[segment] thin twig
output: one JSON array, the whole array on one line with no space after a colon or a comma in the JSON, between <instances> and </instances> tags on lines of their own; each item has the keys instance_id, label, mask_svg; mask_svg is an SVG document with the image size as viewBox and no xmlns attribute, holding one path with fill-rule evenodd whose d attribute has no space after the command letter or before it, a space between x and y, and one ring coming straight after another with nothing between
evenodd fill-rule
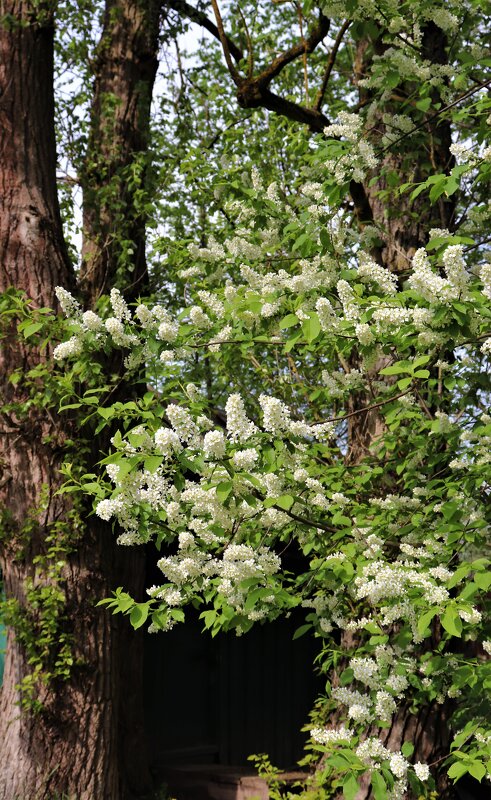
<instances>
[{"instance_id":1,"label":"thin twig","mask_svg":"<svg viewBox=\"0 0 491 800\"><path fill-rule=\"evenodd\" d=\"M335 40L326 65L326 69L323 78L322 84L318 92L314 106L315 110L320 111L330 77L337 55L340 46L345 33L351 24L352 20L346 20L343 24L338 33Z\"/></svg>"},{"instance_id":2,"label":"thin twig","mask_svg":"<svg viewBox=\"0 0 491 800\"><path fill-rule=\"evenodd\" d=\"M182 0L167 0L167 5L174 10L181 13L192 21L200 25L204 28L216 38L220 40L220 36L217 26L207 17L205 13L188 4ZM240 48L228 37L226 37L228 47L232 56L237 63L243 60L244 56Z\"/></svg>"},{"instance_id":3,"label":"thin twig","mask_svg":"<svg viewBox=\"0 0 491 800\"><path fill-rule=\"evenodd\" d=\"M348 413L341 416L329 418L321 422L312 423L310 427L315 427L321 424L342 421L359 414L367 412L385 405L397 399L410 393L411 389L407 390L378 403L372 404Z\"/></svg>"},{"instance_id":4,"label":"thin twig","mask_svg":"<svg viewBox=\"0 0 491 800\"><path fill-rule=\"evenodd\" d=\"M389 150L396 144L431 122L439 116L452 108L465 99L471 96L481 89L491 84L491 77L471 89L468 90L453 101L453 102L442 108L405 133L385 147L377 152L377 155L382 155Z\"/></svg>"},{"instance_id":5,"label":"thin twig","mask_svg":"<svg viewBox=\"0 0 491 800\"><path fill-rule=\"evenodd\" d=\"M318 528L331 533L336 531L336 528L334 528L318 521L314 521L286 510L277 505L273 505L272 507L284 513L291 518L299 522L308 526L316 529Z\"/></svg>"},{"instance_id":6,"label":"thin twig","mask_svg":"<svg viewBox=\"0 0 491 800\"><path fill-rule=\"evenodd\" d=\"M216 23L219 36L226 63L232 78L237 86L241 85L243 83L243 79L236 69L232 59L229 40L224 30L222 17L218 5L217 0L211 0L212 7L215 15Z\"/></svg>"},{"instance_id":7,"label":"thin twig","mask_svg":"<svg viewBox=\"0 0 491 800\"><path fill-rule=\"evenodd\" d=\"M245 30L247 43L248 52L247 63L247 78L252 80L254 72L254 53L252 40L248 26L245 17L239 5L237 9L242 21Z\"/></svg>"}]
</instances>

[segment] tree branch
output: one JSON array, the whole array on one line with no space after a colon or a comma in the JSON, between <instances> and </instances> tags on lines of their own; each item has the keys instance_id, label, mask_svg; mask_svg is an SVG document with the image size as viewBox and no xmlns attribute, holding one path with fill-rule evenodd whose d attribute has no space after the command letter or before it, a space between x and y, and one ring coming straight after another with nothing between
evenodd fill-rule
<instances>
[{"instance_id":1,"label":"tree branch","mask_svg":"<svg viewBox=\"0 0 491 800\"><path fill-rule=\"evenodd\" d=\"M267 87L272 80L282 71L284 67L304 54L311 53L326 36L330 27L330 21L321 11L318 24L310 34L307 39L302 39L298 43L282 53L273 60L269 66L265 68L255 80L262 88Z\"/></svg>"},{"instance_id":2,"label":"tree branch","mask_svg":"<svg viewBox=\"0 0 491 800\"><path fill-rule=\"evenodd\" d=\"M223 22L217 0L211 0L211 2L215 16L219 37L227 66L232 78L237 86L240 86L244 81L244 80L237 71L233 62L231 52L229 46L229 40L224 30Z\"/></svg>"},{"instance_id":3,"label":"tree branch","mask_svg":"<svg viewBox=\"0 0 491 800\"><path fill-rule=\"evenodd\" d=\"M198 24L205 29L221 42L218 27L207 17L205 13L192 6L183 0L167 0L166 5L171 9L182 14L190 20ZM239 47L225 34L226 43L229 51L234 60L238 63L244 59L244 55Z\"/></svg>"},{"instance_id":4,"label":"tree branch","mask_svg":"<svg viewBox=\"0 0 491 800\"><path fill-rule=\"evenodd\" d=\"M362 413L366 413L372 410L376 409L396 400L403 396L407 395L412 389L409 389L377 403L362 407L346 414L339 416L329 418L320 422L311 423L311 427L315 427L321 424L337 422L343 421L347 419Z\"/></svg>"},{"instance_id":5,"label":"tree branch","mask_svg":"<svg viewBox=\"0 0 491 800\"><path fill-rule=\"evenodd\" d=\"M243 108L257 108L262 107L286 117L294 121L307 125L312 132L321 133L326 126L330 124L328 118L320 112L280 97L268 89L261 86L257 78L252 81L244 81L237 91L237 98L239 105Z\"/></svg>"},{"instance_id":6,"label":"tree branch","mask_svg":"<svg viewBox=\"0 0 491 800\"><path fill-rule=\"evenodd\" d=\"M329 30L330 22L321 12L318 24L306 41L301 41L280 55L255 78L242 78L232 62L232 57L238 62L244 59L244 54L225 33L222 17L216 0L211 0L216 19L216 25L202 12L191 6L184 0L167 0L167 5L204 27L221 42L228 69L237 87L237 99L239 106L245 109L254 108L264 108L298 123L307 125L311 132L320 133L330 124L329 119L319 110L323 97L343 36L350 24L350 20L345 22L338 33L331 52L323 81L322 96L318 95L314 108L306 107L281 97L268 89L269 84L282 70L288 64L306 52L312 52L325 37ZM350 192L358 222L362 225L373 222L373 214L365 190L361 184L351 181ZM377 259L380 255L379 249L373 248L372 255Z\"/></svg>"},{"instance_id":7,"label":"tree branch","mask_svg":"<svg viewBox=\"0 0 491 800\"><path fill-rule=\"evenodd\" d=\"M473 95L481 89L491 85L491 78L478 84L465 92L449 104L443 107L425 119L420 123L404 133L399 137L377 152L376 155L381 156L395 145L398 144L407 137L427 125L440 116L457 105L463 100Z\"/></svg>"},{"instance_id":8,"label":"tree branch","mask_svg":"<svg viewBox=\"0 0 491 800\"><path fill-rule=\"evenodd\" d=\"M318 92L314 106L315 110L320 111L329 80L336 58L340 46L345 33L351 24L351 20L346 20L340 29L335 39L333 47L329 55L321 87Z\"/></svg>"}]
</instances>

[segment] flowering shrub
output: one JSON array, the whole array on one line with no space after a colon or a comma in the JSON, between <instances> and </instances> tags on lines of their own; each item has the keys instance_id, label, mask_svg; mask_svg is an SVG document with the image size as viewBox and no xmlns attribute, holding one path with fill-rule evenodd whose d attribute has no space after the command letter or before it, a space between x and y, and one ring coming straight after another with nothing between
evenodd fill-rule
<instances>
[{"instance_id":1,"label":"flowering shrub","mask_svg":"<svg viewBox=\"0 0 491 800\"><path fill-rule=\"evenodd\" d=\"M158 562L163 580L147 590L148 599L131 598L121 587L106 603L113 611L128 614L135 628L148 622L150 631L168 630L185 619L186 605L199 606L206 630L245 633L257 622L272 620L299 607L305 609L305 623L297 634L314 633L321 645L319 663L327 678L326 693L310 732L310 751L323 767L314 780L353 799L364 780L377 799L429 795L435 765L420 761L409 724L394 747L391 735L403 717L426 707L446 720L452 737L442 758L451 780L469 773L478 780L491 775L491 729L487 696L491 681L491 627L488 614L491 577L489 553L491 416L488 412L491 341L491 267L474 252L490 209L468 214L460 229L429 228L425 245L408 254L406 270L391 269L376 260L376 242L385 232L363 225L355 231L344 206L348 185L388 174L380 148L407 145L422 127L409 116L383 117L385 131L375 145L366 133L373 107L365 115L341 112L310 154L306 178L292 194L275 184L265 185L255 169L243 187L231 189L226 211L236 224L233 234L188 247L189 264L181 264L182 302L178 312L156 302L129 307L118 289L111 291L109 312L86 311L61 287L56 295L69 320L70 336L55 349L54 359L92 359L97 352L121 352L129 376L145 373L149 389L140 400L95 406L92 393L78 399L100 423L119 426L103 464L106 475L89 476L81 486L95 495L95 514L116 523L120 545L153 543L164 551ZM394 14L389 29L398 41L373 63L364 85L375 91L396 68L400 79L446 89L449 71L414 54L421 44L417 26ZM460 162L446 173L396 187L400 196L412 189L411 201L428 192L428 206L454 194L465 174L477 184L489 175L489 151L480 130L464 159L462 143L451 149ZM453 32L458 23L454 7L435 9L433 3L418 3L422 19ZM380 13L372 3L357 4L354 20ZM481 94L476 101L478 119L489 114L490 102ZM330 15L344 14L345 3L324 3ZM429 109L424 97L416 103L417 113ZM296 569L289 568L288 553L294 553Z\"/></svg>"},{"instance_id":2,"label":"flowering shrub","mask_svg":"<svg viewBox=\"0 0 491 800\"><path fill-rule=\"evenodd\" d=\"M105 421L122 416L125 427L113 437L114 451L104 460L111 487L101 481L95 511L102 519L118 521L121 545L165 542L173 550L158 561L163 583L148 589L149 600L139 603L121 591L107 604L128 614L135 627L150 619L150 630L166 630L182 620L187 603L202 604L205 628L246 631L258 620L271 620L299 605L307 610L306 623L323 641L325 670L343 654L348 660L339 685L331 689L328 707L341 709L345 723L337 729L312 729L312 748L327 754L327 764L340 765L328 756L343 746L345 775L356 776L368 768L402 793L410 772L419 781L427 779L429 769L385 748L379 739L361 736L374 725L389 726L406 700L421 704L464 695L473 712L466 739L450 769L451 777L488 760L491 730L478 714L478 699L491 680L486 654L491 648L484 612L491 578L489 559L482 557L489 523L489 451L491 416L481 410L484 399L476 389L475 378L486 370L491 336L487 270L479 278L466 272L463 248L447 235L439 257L418 250L408 281L397 291L393 277L361 254L336 277L331 254L295 261L289 271L272 269L265 253L261 262L241 267L242 280L216 289L204 307L195 305L171 320L163 307L141 305L131 312L116 289L111 294L112 316L89 320L62 288L57 295L69 313L75 334L56 349L55 358L123 347L129 371L145 365L160 393L147 393L141 401L96 410ZM279 364L273 394L254 388L246 399L238 390L241 376L230 373L224 425L218 423L202 387L188 383L178 402L165 402L166 377L184 374L197 348L206 348L213 364L229 349L259 357L272 347ZM359 464L350 462L346 433L346 421L375 414L380 428ZM302 574L283 573L281 554L288 546L303 553L306 568ZM332 415L328 409L355 396L364 398L355 411ZM208 320L206 328L188 323L195 308ZM337 646L335 631L356 635ZM338 369L326 369L337 351L342 356ZM356 369L348 361L357 352Z\"/></svg>"}]
</instances>

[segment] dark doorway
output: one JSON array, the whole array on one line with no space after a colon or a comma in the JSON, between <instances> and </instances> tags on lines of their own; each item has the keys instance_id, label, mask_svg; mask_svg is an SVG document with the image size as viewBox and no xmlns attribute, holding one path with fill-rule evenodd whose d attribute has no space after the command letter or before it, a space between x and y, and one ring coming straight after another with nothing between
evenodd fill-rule
<instances>
[{"instance_id":1,"label":"dark doorway","mask_svg":"<svg viewBox=\"0 0 491 800\"><path fill-rule=\"evenodd\" d=\"M226 766L246 766L249 754L267 752L275 766L286 769L293 767L301 756L305 737L299 729L306 723L316 695L321 689L321 681L314 675L313 662L317 650L315 640L307 635L293 641L293 634L303 621L303 616L292 615L289 619L258 626L242 637L231 634L220 634L214 639L202 631L203 624L195 617L166 634L146 635L146 727L152 761L157 768L161 765L198 764L218 764Z\"/></svg>"}]
</instances>

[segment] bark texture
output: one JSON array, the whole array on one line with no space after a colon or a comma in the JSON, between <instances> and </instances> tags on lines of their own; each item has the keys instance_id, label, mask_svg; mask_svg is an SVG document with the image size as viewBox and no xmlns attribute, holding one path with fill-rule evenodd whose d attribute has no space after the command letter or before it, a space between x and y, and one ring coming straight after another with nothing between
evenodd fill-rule
<instances>
[{"instance_id":1,"label":"bark texture","mask_svg":"<svg viewBox=\"0 0 491 800\"><path fill-rule=\"evenodd\" d=\"M69 678L41 688L42 712L20 711L18 685L30 671L25 648L13 629L9 629L4 679L0 697L0 800L47 800L64 795L82 800L118 800L146 796L151 787L145 762L142 711L142 636L134 633L126 619L110 616L94 604L122 584L137 597L142 592L144 556L133 548L119 548L109 527L92 519L83 530L69 530L72 509L68 495L55 495L60 483L59 466L66 457L63 451L66 437L80 435L73 425L40 408L19 412L29 393L23 380L14 386L7 378L14 369L24 373L47 356L31 345L19 342L14 323L5 326L0 357L0 404L10 404L10 412L0 418L0 503L2 512L1 565L6 595L32 614L26 603L26 580L30 578L38 585L50 580L36 568L34 559L46 552L46 539L61 520L73 542L60 587L66 596L61 630L70 637L75 666ZM53 306L56 284L76 292L75 278L64 243L57 198L53 84L53 19L50 13L21 0L2 3L0 33L0 291L15 287L24 291L34 306ZM117 51L111 61L115 94L120 86L129 88L130 126L144 126L149 117L141 116L141 95L149 108L156 53L144 89L136 89L144 77L128 70ZM149 3L109 3L107 23L117 15L113 39L106 41L100 70L122 36L126 53L143 43L126 33L137 11L144 15ZM116 271L114 253L109 247L102 260L93 259L94 269L83 274L84 290L91 298L106 290ZM125 232L135 255L129 260L140 280L144 278L144 223L140 215L136 224ZM89 209L101 184L86 177L86 228L91 242L99 243L99 207ZM129 134L123 122L111 134L116 153ZM99 458L101 442L94 441L87 460ZM121 214L131 215L133 198L130 191ZM152 13L153 41L156 49L158 18ZM93 151L102 144L93 123ZM111 91L101 77L99 91ZM133 151L130 147L125 163L130 164ZM127 77L118 83L118 69ZM124 97L115 105L125 107Z\"/></svg>"},{"instance_id":2,"label":"bark texture","mask_svg":"<svg viewBox=\"0 0 491 800\"><path fill-rule=\"evenodd\" d=\"M159 0L107 0L104 26L96 57L94 71L94 90L89 141L82 177L84 196L84 225L83 260L80 279L82 289L91 303L115 286L125 291L125 297L130 300L145 292L147 276L145 254L145 191L149 177L147 159L152 90L158 64L157 60L160 4Z\"/></svg>"},{"instance_id":3,"label":"bark texture","mask_svg":"<svg viewBox=\"0 0 491 800\"><path fill-rule=\"evenodd\" d=\"M451 144L451 129L448 120L438 117L425 128L429 148L423 152L414 153L410 139L392 150L386 149L377 172L380 176L377 181L366 183L365 190L373 222L379 230L382 244L372 256L383 266L394 274L402 277L411 269L411 260L417 249L426 245L430 228L447 228L451 230L455 206L455 198L441 199L434 205L430 204L424 192L412 203L409 192L396 195L390 186L390 173L397 175L398 185L407 182L421 182L436 172L446 173L454 164L449 148ZM414 745L413 760L429 764L441 761L448 752L450 738L448 724L450 706L448 701L440 705L434 703L414 714L408 705L400 709L389 729L373 729L372 735L378 736L388 749L398 751L406 740ZM349 418L347 463L359 464L377 448L377 441L384 435L384 422L379 409L375 408ZM446 63L447 35L432 22L427 22L423 31L423 56L433 63ZM383 50L377 41L360 40L356 46L355 73L358 79L365 76L372 54L383 55ZM379 107L370 124L381 133L385 132L384 114L399 114L398 104L404 99L405 91L403 86L400 98L392 96L384 107ZM373 403L373 397L361 393L350 398L348 411L356 411ZM438 784L439 799L453 798L455 793L443 774ZM377 380L381 369L389 363L388 357L382 357L369 372L368 377ZM355 800L368 800L373 797L367 776ZM360 103L364 105L371 100L369 92L360 88ZM436 89L432 96L433 103L442 101ZM387 482L398 480L387 468ZM356 351L352 356L352 367L359 366ZM434 630L435 639L430 646L437 647L439 630ZM351 641L346 643L347 647L354 646Z\"/></svg>"},{"instance_id":4,"label":"bark texture","mask_svg":"<svg viewBox=\"0 0 491 800\"><path fill-rule=\"evenodd\" d=\"M441 197L434 205L428 202L427 194L423 192L412 202L410 198L411 192L399 194L390 183L391 174L397 176L397 187L404 183L417 183L423 181L436 172L446 173L455 163L450 151L451 131L449 119L437 117L425 127L427 149L415 153L410 138L382 154L376 181L367 181L364 189L366 204L364 219L360 219L355 205L355 213L362 228L365 221L377 226L382 244L370 252L373 258L392 273L404 278L411 268L411 261L417 249L426 245L430 228L452 228L455 208L455 195L449 198ZM348 429L349 450L348 463L359 463L385 431L378 408L350 418ZM423 56L436 65L446 63L447 38L445 33L432 22L427 22L423 31ZM357 42L354 70L356 82L368 74L372 55L383 56L383 49L378 38L375 42L363 39ZM383 116L399 114L405 98L405 88L401 87L401 95L393 95L369 120L370 127L374 127L381 135L388 129ZM351 412L372 404L374 397L354 395L349 400L348 411ZM359 100L362 107L372 101L370 91L359 87ZM381 359L368 374L375 380L385 365ZM434 104L443 102L436 88L431 96ZM357 354L353 353L352 367L356 366Z\"/></svg>"},{"instance_id":5,"label":"bark texture","mask_svg":"<svg viewBox=\"0 0 491 800\"><path fill-rule=\"evenodd\" d=\"M427 243L428 231L432 228L451 228L455 205L455 197L447 198L441 197L435 205L428 203L427 194L423 193L410 202L410 191L398 196L390 188L390 174L397 176L398 185L407 182L419 183L436 172L447 172L454 164L454 159L449 150L452 140L449 120L443 116L432 121L424 128L428 147L414 149L414 139L408 138L392 149L386 149L377 172L381 175L375 184L366 186L367 197L371 208L373 221L379 229L383 242L378 259L391 272L399 274L407 272L410 268L412 257L418 248L423 247ZM434 64L443 64L447 62L447 38L445 33L432 22L427 22L423 31L422 56ZM404 86L398 89L383 107L379 108L374 118L369 121L381 133L389 130L383 120L383 114L400 114L406 95ZM363 39L358 43L355 70L358 80L367 73L367 63L373 54L382 57L384 49L377 40L372 44ZM428 116L433 115L436 103L444 105L438 89L432 91L432 104ZM370 91L360 88L359 96L361 104L365 105L371 100Z\"/></svg>"}]
</instances>

